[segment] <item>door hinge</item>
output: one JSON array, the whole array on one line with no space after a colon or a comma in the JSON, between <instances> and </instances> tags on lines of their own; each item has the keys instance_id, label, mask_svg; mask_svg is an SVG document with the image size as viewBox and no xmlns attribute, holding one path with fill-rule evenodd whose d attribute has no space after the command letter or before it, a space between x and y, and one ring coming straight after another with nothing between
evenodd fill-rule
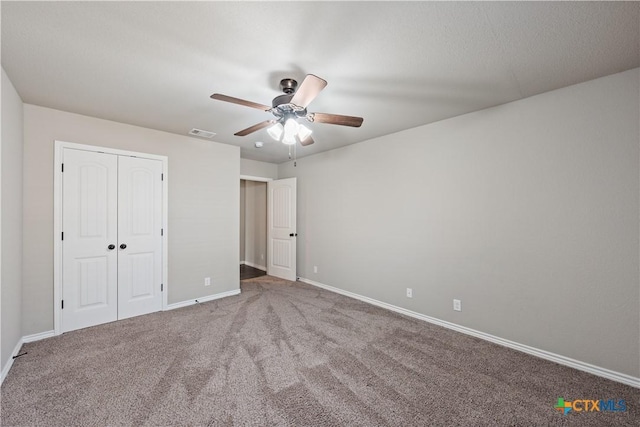
<instances>
[{"instance_id":1,"label":"door hinge","mask_svg":"<svg viewBox=\"0 0 640 427\"><path fill-rule=\"evenodd\" d=\"M161 236L163 236L163 228L161 228Z\"/></svg>"},{"instance_id":2,"label":"door hinge","mask_svg":"<svg viewBox=\"0 0 640 427\"><path fill-rule=\"evenodd\" d=\"M64 232L61 232L61 240L64 240Z\"/></svg>"},{"instance_id":3,"label":"door hinge","mask_svg":"<svg viewBox=\"0 0 640 427\"><path fill-rule=\"evenodd\" d=\"M161 181L163 181L163 175L165 174L161 173Z\"/></svg>"},{"instance_id":4,"label":"door hinge","mask_svg":"<svg viewBox=\"0 0 640 427\"><path fill-rule=\"evenodd\" d=\"M61 172L64 172L64 163L62 163L61 166Z\"/></svg>"},{"instance_id":5,"label":"door hinge","mask_svg":"<svg viewBox=\"0 0 640 427\"><path fill-rule=\"evenodd\" d=\"M64 309L64 300L61 300L61 309Z\"/></svg>"},{"instance_id":6,"label":"door hinge","mask_svg":"<svg viewBox=\"0 0 640 427\"><path fill-rule=\"evenodd\" d=\"M161 293L163 290L163 284L161 284Z\"/></svg>"}]
</instances>

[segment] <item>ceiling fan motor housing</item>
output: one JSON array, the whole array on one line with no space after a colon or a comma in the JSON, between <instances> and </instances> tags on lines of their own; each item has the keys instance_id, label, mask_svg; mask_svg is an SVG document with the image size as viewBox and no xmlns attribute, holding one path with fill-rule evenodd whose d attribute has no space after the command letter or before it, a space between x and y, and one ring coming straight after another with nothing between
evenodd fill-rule
<instances>
[{"instance_id":1,"label":"ceiling fan motor housing","mask_svg":"<svg viewBox=\"0 0 640 427\"><path fill-rule=\"evenodd\" d=\"M283 94L285 95L280 95L274 98L272 102L272 104L273 108L277 108L278 106L283 105L290 104L291 99L293 98L294 94Z\"/></svg>"},{"instance_id":2,"label":"ceiling fan motor housing","mask_svg":"<svg viewBox=\"0 0 640 427\"><path fill-rule=\"evenodd\" d=\"M282 95L277 97L273 101L273 107L271 110L272 113L278 120L283 122L290 118L307 118L308 114L306 108L302 108L291 103L290 102L293 95Z\"/></svg>"},{"instance_id":3,"label":"ceiling fan motor housing","mask_svg":"<svg viewBox=\"0 0 640 427\"><path fill-rule=\"evenodd\" d=\"M279 122L283 122L290 118L305 118L307 114L306 108L300 107L291 103L298 85L297 80L286 78L280 81L280 86L284 94L278 96L273 99L271 112L275 115Z\"/></svg>"}]
</instances>

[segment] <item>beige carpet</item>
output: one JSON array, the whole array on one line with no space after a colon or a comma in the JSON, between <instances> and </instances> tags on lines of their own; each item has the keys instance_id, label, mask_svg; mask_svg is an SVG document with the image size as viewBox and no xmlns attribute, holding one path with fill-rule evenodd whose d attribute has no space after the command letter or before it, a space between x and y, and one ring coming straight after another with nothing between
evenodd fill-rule
<instances>
[{"instance_id":1,"label":"beige carpet","mask_svg":"<svg viewBox=\"0 0 640 427\"><path fill-rule=\"evenodd\" d=\"M28 354L17 359L2 387L1 425L83 426L152 425L236 426L289 426L560 425L640 425L638 390L479 340L310 286L264 276L243 282L241 295L167 312L157 313L77 331L23 346ZM573 399L626 399L628 410L623 413L570 413L565 416L553 408L558 398Z\"/></svg>"}]
</instances>

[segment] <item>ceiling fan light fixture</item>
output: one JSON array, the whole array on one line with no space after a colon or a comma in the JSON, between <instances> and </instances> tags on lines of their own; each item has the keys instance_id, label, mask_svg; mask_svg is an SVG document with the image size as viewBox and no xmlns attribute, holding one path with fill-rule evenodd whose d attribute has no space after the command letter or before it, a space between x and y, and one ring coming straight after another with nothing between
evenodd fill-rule
<instances>
[{"instance_id":1,"label":"ceiling fan light fixture","mask_svg":"<svg viewBox=\"0 0 640 427\"><path fill-rule=\"evenodd\" d=\"M305 126L299 123L298 128L298 138L302 141L306 140L312 133L312 130Z\"/></svg>"},{"instance_id":2,"label":"ceiling fan light fixture","mask_svg":"<svg viewBox=\"0 0 640 427\"><path fill-rule=\"evenodd\" d=\"M282 143L286 145L295 145L297 141L296 139L296 135L294 134L287 134L285 131L285 134L282 140Z\"/></svg>"},{"instance_id":3,"label":"ceiling fan light fixture","mask_svg":"<svg viewBox=\"0 0 640 427\"><path fill-rule=\"evenodd\" d=\"M280 123L276 123L276 124L272 126L267 129L267 132L274 140L279 141L284 131L283 125Z\"/></svg>"},{"instance_id":4,"label":"ceiling fan light fixture","mask_svg":"<svg viewBox=\"0 0 640 427\"><path fill-rule=\"evenodd\" d=\"M287 119L284 125L284 131L285 137L289 136L294 137L298 134L299 125L295 119L291 118L290 118L288 119Z\"/></svg>"}]
</instances>

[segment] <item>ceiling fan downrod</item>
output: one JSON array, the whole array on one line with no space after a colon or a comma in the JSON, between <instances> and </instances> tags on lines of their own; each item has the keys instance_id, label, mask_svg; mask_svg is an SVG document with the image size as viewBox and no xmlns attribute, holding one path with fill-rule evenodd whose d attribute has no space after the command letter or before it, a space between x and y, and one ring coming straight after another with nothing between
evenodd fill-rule
<instances>
[{"instance_id":1,"label":"ceiling fan downrod","mask_svg":"<svg viewBox=\"0 0 640 427\"><path fill-rule=\"evenodd\" d=\"M289 78L285 78L280 81L280 87L283 92L288 95L294 94L298 85L298 84L296 80Z\"/></svg>"}]
</instances>

